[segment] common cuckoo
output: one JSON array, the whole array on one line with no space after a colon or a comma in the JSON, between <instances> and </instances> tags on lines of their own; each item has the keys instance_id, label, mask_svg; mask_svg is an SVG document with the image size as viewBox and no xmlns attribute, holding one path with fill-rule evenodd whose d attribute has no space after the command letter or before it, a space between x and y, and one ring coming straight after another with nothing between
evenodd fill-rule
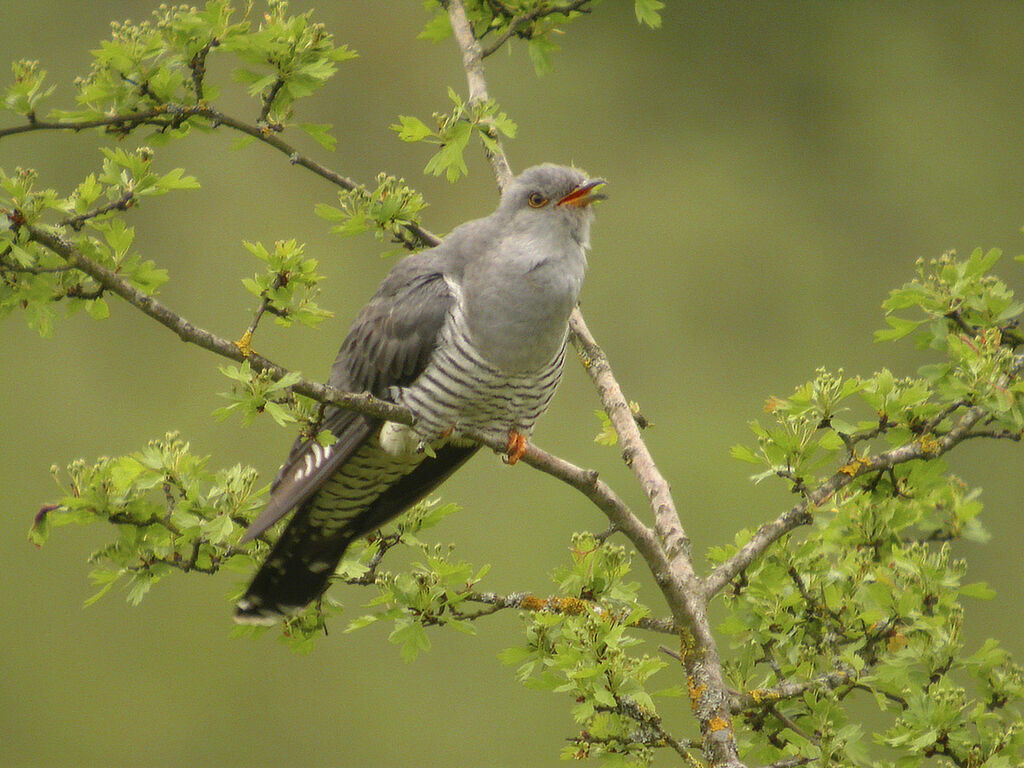
<instances>
[{"instance_id":1,"label":"common cuckoo","mask_svg":"<svg viewBox=\"0 0 1024 768\"><path fill-rule=\"evenodd\" d=\"M530 168L508 183L493 214L455 227L439 246L411 255L395 265L353 323L330 373L330 385L346 391L367 392L409 408L415 420L412 427L381 421L345 409L327 408L322 425L337 439L326 447L315 440L297 441L275 481L265 510L242 538L252 540L294 508L298 508L237 605L236 621L266 625L297 611L321 595L350 542L373 531L428 494L476 452L478 444L461 436L461 431L475 431L507 443L507 463L515 463L523 455L534 424L547 407L561 377L570 316L585 276L593 202L604 197L598 190L605 183L568 167L546 164Z\"/></svg>"}]
</instances>

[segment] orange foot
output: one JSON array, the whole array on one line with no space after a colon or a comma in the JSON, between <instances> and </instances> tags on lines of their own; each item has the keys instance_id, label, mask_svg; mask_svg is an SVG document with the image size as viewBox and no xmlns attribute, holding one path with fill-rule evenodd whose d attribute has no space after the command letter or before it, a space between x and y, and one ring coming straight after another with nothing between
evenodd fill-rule
<instances>
[{"instance_id":1,"label":"orange foot","mask_svg":"<svg viewBox=\"0 0 1024 768\"><path fill-rule=\"evenodd\" d=\"M506 452L503 457L506 464L513 465L517 463L526 452L528 444L528 440L526 436L514 429L509 432L508 444Z\"/></svg>"}]
</instances>

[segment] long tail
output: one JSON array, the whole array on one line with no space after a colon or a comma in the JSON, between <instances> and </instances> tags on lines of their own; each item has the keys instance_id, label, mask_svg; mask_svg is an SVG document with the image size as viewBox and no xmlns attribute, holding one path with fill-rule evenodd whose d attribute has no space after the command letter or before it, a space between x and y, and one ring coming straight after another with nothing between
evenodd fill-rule
<instances>
[{"instance_id":1,"label":"long tail","mask_svg":"<svg viewBox=\"0 0 1024 768\"><path fill-rule=\"evenodd\" d=\"M393 463L394 457L380 455L384 452L374 440L355 453L316 494L302 504L276 543L236 608L235 620L240 623L268 625L300 610L323 593L351 541L377 529L428 494L476 452L477 446L464 447L447 445L437 450L435 458L425 458L399 475Z\"/></svg>"},{"instance_id":2,"label":"long tail","mask_svg":"<svg viewBox=\"0 0 1024 768\"><path fill-rule=\"evenodd\" d=\"M240 623L263 625L272 625L282 618L298 611L322 594L349 544L356 537L344 530L326 536L321 528L311 523L311 512L315 500L310 500L299 509L274 546L236 607L235 620Z\"/></svg>"}]
</instances>

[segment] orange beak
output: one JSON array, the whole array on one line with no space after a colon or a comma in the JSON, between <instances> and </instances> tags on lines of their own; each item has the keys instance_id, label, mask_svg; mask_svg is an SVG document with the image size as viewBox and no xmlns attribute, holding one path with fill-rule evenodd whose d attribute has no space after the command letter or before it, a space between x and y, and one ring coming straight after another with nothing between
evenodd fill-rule
<instances>
[{"instance_id":1,"label":"orange beak","mask_svg":"<svg viewBox=\"0 0 1024 768\"><path fill-rule=\"evenodd\" d=\"M556 206L565 205L573 207L584 207L595 201L606 199L606 195L596 191L607 183L604 179L587 180L578 186L562 198L557 201Z\"/></svg>"}]
</instances>

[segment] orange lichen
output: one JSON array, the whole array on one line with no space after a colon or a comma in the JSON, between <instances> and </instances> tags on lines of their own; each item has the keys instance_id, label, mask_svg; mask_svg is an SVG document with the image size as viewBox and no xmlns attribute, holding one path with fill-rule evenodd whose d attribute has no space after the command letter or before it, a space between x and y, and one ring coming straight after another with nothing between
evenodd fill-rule
<instances>
[{"instance_id":1,"label":"orange lichen","mask_svg":"<svg viewBox=\"0 0 1024 768\"><path fill-rule=\"evenodd\" d=\"M691 678L688 678L688 691L691 702L691 707L695 712L699 705L700 701L707 689L706 685L702 683L698 684Z\"/></svg>"},{"instance_id":2,"label":"orange lichen","mask_svg":"<svg viewBox=\"0 0 1024 768\"><path fill-rule=\"evenodd\" d=\"M583 599L568 597L561 597L539 598L535 596L529 595L521 599L519 607L525 610L534 611L548 611L568 615L578 615L588 611L589 603Z\"/></svg>"},{"instance_id":3,"label":"orange lichen","mask_svg":"<svg viewBox=\"0 0 1024 768\"><path fill-rule=\"evenodd\" d=\"M762 704L760 703L770 702L780 699L779 693L760 688L759 688L749 691L749 694L755 703Z\"/></svg>"},{"instance_id":4,"label":"orange lichen","mask_svg":"<svg viewBox=\"0 0 1024 768\"><path fill-rule=\"evenodd\" d=\"M252 333L251 329L245 332L241 338L233 343L236 348L241 352L244 357L248 358L253 354L253 350L251 346Z\"/></svg>"},{"instance_id":5,"label":"orange lichen","mask_svg":"<svg viewBox=\"0 0 1024 768\"><path fill-rule=\"evenodd\" d=\"M566 598L551 598L547 601L549 609L559 613L570 615L578 615L587 611L588 607L588 603L582 599L565 597Z\"/></svg>"},{"instance_id":6,"label":"orange lichen","mask_svg":"<svg viewBox=\"0 0 1024 768\"><path fill-rule=\"evenodd\" d=\"M870 462L865 458L859 457L837 470L841 473L854 477L858 475L863 468L869 466Z\"/></svg>"},{"instance_id":7,"label":"orange lichen","mask_svg":"<svg viewBox=\"0 0 1024 768\"><path fill-rule=\"evenodd\" d=\"M520 607L526 610L535 611L540 611L544 609L547 601L543 599L530 595L528 595L521 600Z\"/></svg>"},{"instance_id":8,"label":"orange lichen","mask_svg":"<svg viewBox=\"0 0 1024 768\"><path fill-rule=\"evenodd\" d=\"M923 434L919 437L917 442L921 447L922 452L924 456L938 455L941 451L941 444L937 438L929 433L927 434Z\"/></svg>"},{"instance_id":9,"label":"orange lichen","mask_svg":"<svg viewBox=\"0 0 1024 768\"><path fill-rule=\"evenodd\" d=\"M707 730L712 733L731 728L731 722L726 718L720 716L716 716L709 719L707 723Z\"/></svg>"}]
</instances>

